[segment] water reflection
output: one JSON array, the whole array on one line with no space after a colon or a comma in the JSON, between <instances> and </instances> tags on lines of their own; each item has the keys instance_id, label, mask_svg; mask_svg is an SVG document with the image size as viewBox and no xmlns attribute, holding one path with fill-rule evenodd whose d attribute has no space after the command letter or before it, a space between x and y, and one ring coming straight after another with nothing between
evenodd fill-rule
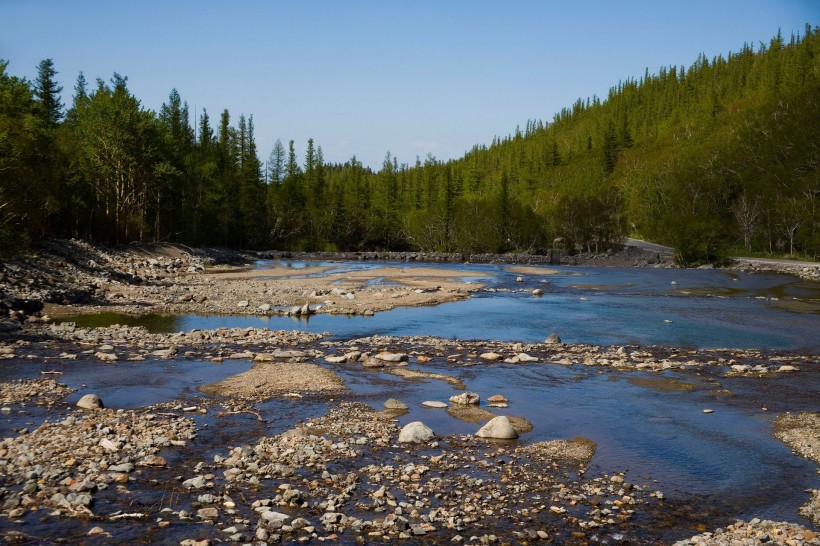
<instances>
[{"instance_id":1,"label":"water reflection","mask_svg":"<svg viewBox=\"0 0 820 546\"><path fill-rule=\"evenodd\" d=\"M564 341L597 344L656 344L706 348L724 347L803 350L820 353L820 284L782 275L750 275L718 270L686 270L586 268L543 268L544 274L525 274L522 282L515 282L518 275L505 266L492 265L446 264L446 268L464 272L465 277L480 279L496 292L478 292L470 300L431 307L399 308L372 317L317 315L308 318L255 316L149 315L141 317L107 314L65 318L85 327L115 324L141 325L154 332L231 327L261 327L331 333L336 339L374 335L435 335L447 338L516 340L539 343L549 332L558 332ZM314 274L320 276L336 271L382 267L378 264L316 262L336 268ZM295 270L309 270L308 263L294 263ZM430 264L399 264L403 267L437 267ZM544 295L536 298L529 293L535 288L543 289Z\"/></svg>"}]
</instances>

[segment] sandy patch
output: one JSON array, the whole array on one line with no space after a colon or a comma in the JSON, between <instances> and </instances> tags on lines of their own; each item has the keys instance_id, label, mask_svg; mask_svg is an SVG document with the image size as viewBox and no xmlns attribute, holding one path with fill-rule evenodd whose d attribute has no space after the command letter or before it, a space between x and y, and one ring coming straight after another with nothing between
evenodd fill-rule
<instances>
[{"instance_id":1,"label":"sandy patch","mask_svg":"<svg viewBox=\"0 0 820 546\"><path fill-rule=\"evenodd\" d=\"M216 383L203 386L198 389L207 394L246 399L262 400L287 393L334 393L346 390L343 378L317 364L295 363L257 363L250 370Z\"/></svg>"},{"instance_id":2,"label":"sandy patch","mask_svg":"<svg viewBox=\"0 0 820 546\"><path fill-rule=\"evenodd\" d=\"M554 275L560 272L557 270L544 267L532 266L511 266L506 268L509 272L525 275L531 275L535 276L542 275Z\"/></svg>"},{"instance_id":3,"label":"sandy patch","mask_svg":"<svg viewBox=\"0 0 820 546\"><path fill-rule=\"evenodd\" d=\"M583 437L578 437L571 440L554 440L536 443L522 448L518 451L530 456L534 459L539 460L575 461L579 464L585 465L591 460L595 453L596 449L596 444L592 441Z\"/></svg>"},{"instance_id":4,"label":"sandy patch","mask_svg":"<svg viewBox=\"0 0 820 546\"><path fill-rule=\"evenodd\" d=\"M404 268L388 266L380 268L365 270L359 270L343 273L341 273L331 276L352 279L371 279L381 277L396 281L434 279L456 279L466 277L472 277L477 275L467 271L429 267L420 267ZM478 276L489 276L492 274L482 273Z\"/></svg>"}]
</instances>

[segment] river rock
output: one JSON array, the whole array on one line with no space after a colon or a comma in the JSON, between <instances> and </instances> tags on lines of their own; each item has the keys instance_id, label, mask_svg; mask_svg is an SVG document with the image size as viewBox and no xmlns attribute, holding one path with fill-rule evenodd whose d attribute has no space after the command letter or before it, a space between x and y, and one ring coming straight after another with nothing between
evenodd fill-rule
<instances>
[{"instance_id":1,"label":"river rock","mask_svg":"<svg viewBox=\"0 0 820 546\"><path fill-rule=\"evenodd\" d=\"M530 355L526 353L521 352L516 355L519 362L537 362L540 360L539 359Z\"/></svg>"},{"instance_id":2,"label":"river rock","mask_svg":"<svg viewBox=\"0 0 820 546\"><path fill-rule=\"evenodd\" d=\"M268 510L261 513L261 517L265 522L270 523L283 523L289 519L290 519L290 516L286 514L270 510Z\"/></svg>"},{"instance_id":3,"label":"river rock","mask_svg":"<svg viewBox=\"0 0 820 546\"><path fill-rule=\"evenodd\" d=\"M448 404L438 401L425 401L420 404L424 407L433 408L447 408Z\"/></svg>"},{"instance_id":4,"label":"river rock","mask_svg":"<svg viewBox=\"0 0 820 546\"><path fill-rule=\"evenodd\" d=\"M449 399L451 403L457 404L468 405L478 405L480 401L479 395L473 392L468 391L458 395L454 395Z\"/></svg>"},{"instance_id":5,"label":"river rock","mask_svg":"<svg viewBox=\"0 0 820 546\"><path fill-rule=\"evenodd\" d=\"M242 300L237 303L237 307L241 308L245 308L249 306L249 301L247 300Z\"/></svg>"},{"instance_id":6,"label":"river rock","mask_svg":"<svg viewBox=\"0 0 820 546\"><path fill-rule=\"evenodd\" d=\"M492 403L508 403L509 400L504 396L500 394L496 394L491 396L487 399L487 402Z\"/></svg>"},{"instance_id":7,"label":"river rock","mask_svg":"<svg viewBox=\"0 0 820 546\"><path fill-rule=\"evenodd\" d=\"M500 354L493 352L485 352L487 353L482 353L480 356L481 359L491 361L497 361L502 359L503 358Z\"/></svg>"},{"instance_id":8,"label":"river rock","mask_svg":"<svg viewBox=\"0 0 820 546\"><path fill-rule=\"evenodd\" d=\"M98 445L108 452L116 452L120 450L120 446L115 442L108 438L103 438Z\"/></svg>"},{"instance_id":9,"label":"river rock","mask_svg":"<svg viewBox=\"0 0 820 546\"><path fill-rule=\"evenodd\" d=\"M78 400L76 406L85 409L100 409L104 407L103 403L99 396L95 394L86 394Z\"/></svg>"},{"instance_id":10,"label":"river rock","mask_svg":"<svg viewBox=\"0 0 820 546\"><path fill-rule=\"evenodd\" d=\"M562 341L559 335L555 333L550 333L552 334L549 334L545 341L546 344L560 344L563 342Z\"/></svg>"},{"instance_id":11,"label":"river rock","mask_svg":"<svg viewBox=\"0 0 820 546\"><path fill-rule=\"evenodd\" d=\"M265 312L270 311L271 307L271 305L267 303L266 303L259 305L257 308L257 310L261 312Z\"/></svg>"},{"instance_id":12,"label":"river rock","mask_svg":"<svg viewBox=\"0 0 820 546\"><path fill-rule=\"evenodd\" d=\"M406 425L401 429L398 440L399 443L420 443L428 441L434 438L434 434L432 430L421 422L417 421Z\"/></svg>"},{"instance_id":13,"label":"river rock","mask_svg":"<svg viewBox=\"0 0 820 546\"><path fill-rule=\"evenodd\" d=\"M325 357L325 361L332 364L338 364L343 363L347 361L347 357L343 355L339 356L327 356Z\"/></svg>"},{"instance_id":14,"label":"river rock","mask_svg":"<svg viewBox=\"0 0 820 546\"><path fill-rule=\"evenodd\" d=\"M404 403L399 400L391 398L384 402L383 407L389 410L407 410L408 406Z\"/></svg>"},{"instance_id":15,"label":"river rock","mask_svg":"<svg viewBox=\"0 0 820 546\"><path fill-rule=\"evenodd\" d=\"M539 288L532 290L532 294L535 296L540 296L544 293L542 289L537 289Z\"/></svg>"},{"instance_id":16,"label":"river rock","mask_svg":"<svg viewBox=\"0 0 820 546\"><path fill-rule=\"evenodd\" d=\"M214 520L218 518L219 512L217 508L211 507L207 507L198 510L197 515L200 519L207 520Z\"/></svg>"},{"instance_id":17,"label":"river rock","mask_svg":"<svg viewBox=\"0 0 820 546\"><path fill-rule=\"evenodd\" d=\"M380 352L374 357L380 360L393 363L403 362L408 360L408 355L403 353Z\"/></svg>"},{"instance_id":18,"label":"river rock","mask_svg":"<svg viewBox=\"0 0 820 546\"><path fill-rule=\"evenodd\" d=\"M506 416L499 416L492 419L476 432L476 436L484 438L503 439L517 439L519 436Z\"/></svg>"},{"instance_id":19,"label":"river rock","mask_svg":"<svg viewBox=\"0 0 820 546\"><path fill-rule=\"evenodd\" d=\"M112 361L117 361L118 359L117 354L99 351L94 355L98 360L111 362Z\"/></svg>"},{"instance_id":20,"label":"river rock","mask_svg":"<svg viewBox=\"0 0 820 546\"><path fill-rule=\"evenodd\" d=\"M183 486L190 489L199 489L204 488L207 484L207 480L202 476L199 476L186 480L182 483Z\"/></svg>"},{"instance_id":21,"label":"river rock","mask_svg":"<svg viewBox=\"0 0 820 546\"><path fill-rule=\"evenodd\" d=\"M366 368L381 368L385 367L385 362L375 357L369 357L361 364Z\"/></svg>"}]
</instances>

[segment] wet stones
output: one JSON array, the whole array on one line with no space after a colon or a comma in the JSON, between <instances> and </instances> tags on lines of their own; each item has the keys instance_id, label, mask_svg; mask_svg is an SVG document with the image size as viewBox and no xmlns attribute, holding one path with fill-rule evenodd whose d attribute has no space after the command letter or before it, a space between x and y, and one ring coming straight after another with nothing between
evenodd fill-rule
<instances>
[{"instance_id":1,"label":"wet stones","mask_svg":"<svg viewBox=\"0 0 820 546\"><path fill-rule=\"evenodd\" d=\"M477 405L480 403L480 399L479 395L473 392L468 391L458 395L454 395L449 399L451 403L455 404L468 405Z\"/></svg>"},{"instance_id":2,"label":"wet stones","mask_svg":"<svg viewBox=\"0 0 820 546\"><path fill-rule=\"evenodd\" d=\"M52 379L34 379L32 380L20 380L7 383L0 383L0 403L6 404L19 403L31 403L44 406L51 406L75 390Z\"/></svg>"},{"instance_id":3,"label":"wet stones","mask_svg":"<svg viewBox=\"0 0 820 546\"><path fill-rule=\"evenodd\" d=\"M559 335L555 333L550 333L545 340L544 344L560 344L563 342L562 341Z\"/></svg>"}]
</instances>

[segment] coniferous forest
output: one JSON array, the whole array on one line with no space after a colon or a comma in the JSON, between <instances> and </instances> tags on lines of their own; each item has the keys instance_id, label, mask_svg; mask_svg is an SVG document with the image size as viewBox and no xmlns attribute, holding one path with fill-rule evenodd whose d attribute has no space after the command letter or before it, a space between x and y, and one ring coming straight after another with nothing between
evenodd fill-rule
<instances>
[{"instance_id":1,"label":"coniferous forest","mask_svg":"<svg viewBox=\"0 0 820 546\"><path fill-rule=\"evenodd\" d=\"M806 26L804 34L743 47L725 57L700 57L687 67L671 66L616 84L605 97L581 98L546 121L531 120L511 134L474 147L459 159L444 162L430 155L405 162L387 152L378 172L362 165L355 156L342 165L325 162L321 146L309 139L304 157L296 157L294 141L278 141L268 154L256 148L253 115L203 112L192 127L187 104L175 89L157 113L143 107L121 74L89 84L81 73L71 91L59 84L58 69L49 58L41 62L34 82L12 75L10 62L0 60L0 252L9 253L45 237L78 237L101 242L164 241L248 249L343 250L377 249L466 252L539 252L559 244L567 251L599 252L619 245L622 236L636 236L675 247L682 263L715 262L732 253L785 254L818 259L820 245L820 29Z\"/></svg>"}]
</instances>

